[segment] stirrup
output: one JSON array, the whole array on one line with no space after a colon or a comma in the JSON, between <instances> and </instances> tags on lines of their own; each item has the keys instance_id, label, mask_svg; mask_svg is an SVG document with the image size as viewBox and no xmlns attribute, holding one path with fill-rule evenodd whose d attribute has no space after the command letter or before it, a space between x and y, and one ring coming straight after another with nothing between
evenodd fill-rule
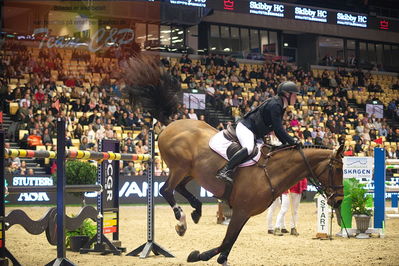
<instances>
[{"instance_id":1,"label":"stirrup","mask_svg":"<svg viewBox=\"0 0 399 266\"><path fill-rule=\"evenodd\" d=\"M233 183L233 178L232 180L231 176L233 172L233 170L228 170L223 168L219 170L216 175L216 178L230 183Z\"/></svg>"}]
</instances>

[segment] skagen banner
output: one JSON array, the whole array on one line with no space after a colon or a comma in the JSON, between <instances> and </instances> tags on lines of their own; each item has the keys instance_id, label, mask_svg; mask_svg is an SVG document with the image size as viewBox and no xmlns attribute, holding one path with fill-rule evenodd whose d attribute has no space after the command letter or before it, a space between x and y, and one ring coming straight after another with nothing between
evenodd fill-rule
<instances>
[{"instance_id":1,"label":"skagen banner","mask_svg":"<svg viewBox=\"0 0 399 266\"><path fill-rule=\"evenodd\" d=\"M119 204L147 204L147 195L148 185L146 176L120 176L119 183ZM24 205L35 205L56 204L56 193L37 192L31 193L27 191L26 193L7 195L6 200L7 204ZM51 176L14 176L12 182L13 186L45 186L54 185ZM193 181L186 186L191 193L205 203L216 203L217 199L212 196L214 195L198 185ZM156 176L154 179L154 202L158 204L160 203L165 204L167 203L159 192L160 188L164 185L166 178L165 176ZM66 193L66 200L67 204L81 204L81 199L74 194ZM96 204L96 192L91 193L85 193L87 204ZM316 190L312 186L308 186L308 192L306 192L306 200L312 200ZM179 193L175 193L176 200L180 203L188 203Z\"/></svg>"}]
</instances>

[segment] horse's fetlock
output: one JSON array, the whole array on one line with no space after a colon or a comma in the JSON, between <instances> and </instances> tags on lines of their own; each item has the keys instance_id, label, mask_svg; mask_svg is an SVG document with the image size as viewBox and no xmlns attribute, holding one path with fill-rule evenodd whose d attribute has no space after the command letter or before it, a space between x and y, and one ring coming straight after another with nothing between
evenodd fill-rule
<instances>
[{"instance_id":1,"label":"horse's fetlock","mask_svg":"<svg viewBox=\"0 0 399 266\"><path fill-rule=\"evenodd\" d=\"M220 254L217 260L218 263L221 264L225 263L227 260L227 256L224 254Z\"/></svg>"},{"instance_id":2,"label":"horse's fetlock","mask_svg":"<svg viewBox=\"0 0 399 266\"><path fill-rule=\"evenodd\" d=\"M178 220L180 220L181 216L182 209L179 207L175 207L174 206L173 211L175 215L175 218Z\"/></svg>"}]
</instances>

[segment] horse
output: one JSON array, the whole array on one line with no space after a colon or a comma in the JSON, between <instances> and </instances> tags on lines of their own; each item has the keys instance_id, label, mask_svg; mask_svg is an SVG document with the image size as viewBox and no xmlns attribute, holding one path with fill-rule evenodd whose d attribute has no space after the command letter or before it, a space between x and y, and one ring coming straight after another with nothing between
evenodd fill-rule
<instances>
[{"instance_id":1,"label":"horse","mask_svg":"<svg viewBox=\"0 0 399 266\"><path fill-rule=\"evenodd\" d=\"M194 210L191 214L193 220L196 224L201 217L202 203L186 189L186 184L193 180L210 192L217 198L224 197L232 208L233 212L225 237L220 245L202 253L196 250L192 251L187 258L187 262L207 261L220 253L217 260L219 264L227 265L228 256L240 232L250 217L257 215L265 211L278 196L302 179L306 177L327 197L328 204L338 209L343 199L343 187L342 156L344 148L342 143L338 150L333 150L320 147L306 147L299 149L292 147L287 147L280 150L272 151L266 146L262 146L261 150L262 156L255 165L236 169L232 187L215 177L218 170L225 165L226 160L209 148L209 140L219 131L203 121L186 119L178 120L169 123L167 117L176 112L178 82L169 74L160 68L158 64L152 60L144 58L135 58L130 60L125 70L126 80L125 93L132 103L141 102L144 109L149 110L152 116L160 120L167 125L158 136L158 145L161 157L169 168L169 175L160 192L172 208L177 221L176 230L179 235L183 236L187 228L186 216L181 207L177 205L173 194L175 190L186 198Z\"/></svg>"}]
</instances>

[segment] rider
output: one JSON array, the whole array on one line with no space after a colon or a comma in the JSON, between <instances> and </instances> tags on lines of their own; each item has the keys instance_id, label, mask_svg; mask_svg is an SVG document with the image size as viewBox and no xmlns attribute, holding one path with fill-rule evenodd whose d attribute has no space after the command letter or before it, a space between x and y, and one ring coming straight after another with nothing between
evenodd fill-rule
<instances>
[{"instance_id":1,"label":"rider","mask_svg":"<svg viewBox=\"0 0 399 266\"><path fill-rule=\"evenodd\" d=\"M220 179L232 182L232 177L233 169L247 158L253 151L255 147L255 139L263 139L263 137L273 131L282 144L298 145L302 144L298 141L295 141L285 130L283 127L282 122L283 115L287 106L295 103L296 99L296 95L299 91L295 83L291 81L287 81L282 83L278 86L277 93L278 95L270 98L263 102L260 106L244 115L243 119L238 122L236 129L236 134L242 148L234 154L223 168L219 170L216 177Z\"/></svg>"}]
</instances>

